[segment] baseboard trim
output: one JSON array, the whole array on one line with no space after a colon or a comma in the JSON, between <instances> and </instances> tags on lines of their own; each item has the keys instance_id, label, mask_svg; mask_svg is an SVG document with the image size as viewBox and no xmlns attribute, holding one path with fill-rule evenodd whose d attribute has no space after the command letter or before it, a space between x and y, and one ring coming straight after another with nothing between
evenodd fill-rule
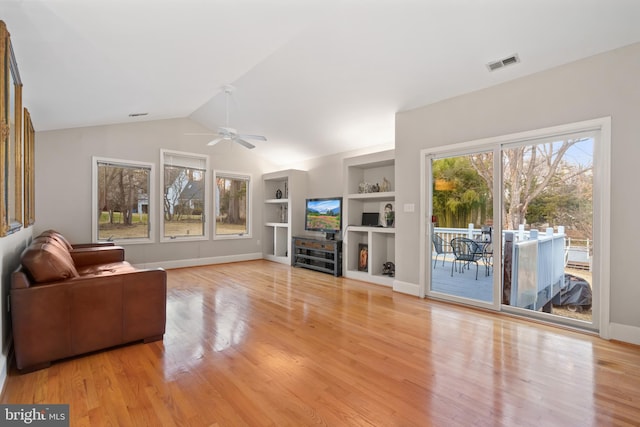
<instances>
[{"instance_id":1,"label":"baseboard trim","mask_svg":"<svg viewBox=\"0 0 640 427\"><path fill-rule=\"evenodd\" d=\"M626 325L614 323L610 323L609 328L609 337L611 340L615 340L637 345L640 345L640 327Z\"/></svg>"},{"instance_id":2,"label":"baseboard trim","mask_svg":"<svg viewBox=\"0 0 640 427\"><path fill-rule=\"evenodd\" d=\"M9 358L4 356L5 355L0 355L0 394L1 396L4 392L4 388L6 383L9 362Z\"/></svg>"},{"instance_id":3,"label":"baseboard trim","mask_svg":"<svg viewBox=\"0 0 640 427\"><path fill-rule=\"evenodd\" d=\"M395 279L393 282L393 291L397 292L411 295L415 296L419 296L419 285L413 283L400 281Z\"/></svg>"},{"instance_id":4,"label":"baseboard trim","mask_svg":"<svg viewBox=\"0 0 640 427\"><path fill-rule=\"evenodd\" d=\"M263 259L262 253L249 253L247 254L233 255L216 257L212 257L191 259L173 260L139 264L134 264L138 268L160 268L169 269L191 267L227 263Z\"/></svg>"}]
</instances>

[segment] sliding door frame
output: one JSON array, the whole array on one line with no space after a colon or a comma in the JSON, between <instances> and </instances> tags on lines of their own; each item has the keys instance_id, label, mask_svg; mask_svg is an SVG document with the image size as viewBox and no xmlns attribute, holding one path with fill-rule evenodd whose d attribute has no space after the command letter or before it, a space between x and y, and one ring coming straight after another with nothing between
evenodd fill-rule
<instances>
[{"instance_id":1,"label":"sliding door frame","mask_svg":"<svg viewBox=\"0 0 640 427\"><path fill-rule=\"evenodd\" d=\"M500 221L500 207L502 196L499 190L502 185L501 175L498 174L499 170L496 166L495 158L500 156L500 148L493 144L474 144L470 146L465 143L461 146L446 146L439 150L422 150L421 155L421 212L425 212L422 217L421 225L425 228L421 231L421 239L426 239L421 244L421 264L430 264L425 261L431 259L431 246L432 236L431 217L433 213L432 172L432 161L443 158L463 156L483 152L492 152L494 160L493 166L493 192L494 196L492 201L493 211L494 236L500 236L502 232ZM492 301L490 302L466 298L431 290L432 276L431 278L432 268L426 268L421 272L420 295L436 299L440 299L463 304L496 311L500 310L501 263L496 270L494 262ZM502 253L502 239L494 239L492 246L495 253Z\"/></svg>"},{"instance_id":2,"label":"sliding door frame","mask_svg":"<svg viewBox=\"0 0 640 427\"><path fill-rule=\"evenodd\" d=\"M469 304L469 300L435 294L428 291L431 281L430 257L431 251L431 240L432 184L431 161L435 158L468 154L481 151L494 151L494 229L497 236L502 234L502 221L500 217L502 198L502 169L501 152L504 145L542 138L582 132L594 131L599 132L599 138L594 146L593 161L593 238L594 242L593 269L593 288L598 298L594 298L593 315L593 326L602 338L610 339L610 253L611 159L611 116L596 119L488 138L420 150L421 173L420 186L420 279L419 288L421 297L440 298L463 304ZM502 257L496 257L493 261L498 263L496 270L500 272L500 278L494 280L494 304L472 304L483 308L505 311L501 304L502 280ZM581 327L578 323L573 324L569 318L567 325Z\"/></svg>"}]
</instances>

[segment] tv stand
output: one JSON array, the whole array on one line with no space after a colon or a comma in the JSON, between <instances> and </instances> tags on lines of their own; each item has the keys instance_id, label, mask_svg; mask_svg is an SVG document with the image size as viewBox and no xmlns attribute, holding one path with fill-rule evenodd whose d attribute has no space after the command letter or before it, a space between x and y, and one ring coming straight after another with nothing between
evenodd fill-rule
<instances>
[{"instance_id":1,"label":"tv stand","mask_svg":"<svg viewBox=\"0 0 640 427\"><path fill-rule=\"evenodd\" d=\"M331 274L337 277L342 276L342 240L336 240L316 239L298 236L292 238L292 245L293 251L292 262L292 266L300 267Z\"/></svg>"}]
</instances>

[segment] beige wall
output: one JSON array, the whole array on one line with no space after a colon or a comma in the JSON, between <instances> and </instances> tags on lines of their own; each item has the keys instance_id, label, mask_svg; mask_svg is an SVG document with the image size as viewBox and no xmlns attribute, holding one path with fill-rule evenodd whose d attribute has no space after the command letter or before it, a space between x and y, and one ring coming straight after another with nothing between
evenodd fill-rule
<instances>
[{"instance_id":1,"label":"beige wall","mask_svg":"<svg viewBox=\"0 0 640 427\"><path fill-rule=\"evenodd\" d=\"M635 252L629 249L629 243L640 240L640 229L636 226L640 203L636 194L638 162L640 154L638 119L640 111L640 43L602 54L547 71L410 111L399 113L396 118L396 201L399 207L408 202L420 206L420 150L427 148L526 131L603 117L612 116L611 153L612 169L611 202L611 323L640 329L638 274L634 260ZM396 242L397 278L401 281L419 284L419 237L415 230L419 229L419 211L413 213L397 212Z\"/></svg>"},{"instance_id":2,"label":"beige wall","mask_svg":"<svg viewBox=\"0 0 640 427\"><path fill-rule=\"evenodd\" d=\"M36 233L51 228L61 231L72 242L91 242L92 156L148 162L156 165L155 175L156 189L159 194L160 148L209 155L211 169L252 174L253 201L262 200L262 190L261 177L264 172L273 170L274 166L262 160L251 151L236 144L224 142L212 147L207 147L208 137L188 135L184 133L206 131L188 118L127 124L70 129L36 133ZM262 204L253 202L251 206L253 218L252 238L215 241L157 243L145 244L125 245L128 259L133 263L140 264L261 253L262 246L258 242L261 238ZM157 197L152 203L158 211L160 202ZM159 236L159 221L155 220L155 233Z\"/></svg>"},{"instance_id":3,"label":"beige wall","mask_svg":"<svg viewBox=\"0 0 640 427\"><path fill-rule=\"evenodd\" d=\"M298 163L290 167L307 171L308 182L307 187L308 193L307 197L330 197L343 195L343 162L345 158L357 156L392 149L395 147L390 142L389 144L377 146L330 155Z\"/></svg>"},{"instance_id":4,"label":"beige wall","mask_svg":"<svg viewBox=\"0 0 640 427\"><path fill-rule=\"evenodd\" d=\"M24 249L31 240L33 227L30 227L4 237L0 239L0 255L2 270L0 277L0 308L2 315L0 315L0 328L1 332L0 341L0 392L2 388L8 371L8 359L10 339L11 334L10 331L11 326L10 315L8 311L8 296L10 288L10 277L12 272L19 264L20 255Z\"/></svg>"}]
</instances>

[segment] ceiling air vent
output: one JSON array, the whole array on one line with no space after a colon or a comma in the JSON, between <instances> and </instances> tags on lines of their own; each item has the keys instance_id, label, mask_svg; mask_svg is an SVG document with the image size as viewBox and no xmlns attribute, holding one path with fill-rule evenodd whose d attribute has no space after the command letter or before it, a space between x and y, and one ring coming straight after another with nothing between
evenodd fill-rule
<instances>
[{"instance_id":1,"label":"ceiling air vent","mask_svg":"<svg viewBox=\"0 0 640 427\"><path fill-rule=\"evenodd\" d=\"M521 62L517 54L513 55L487 64L487 66L490 71L494 71L496 70L504 67L510 65Z\"/></svg>"}]
</instances>

